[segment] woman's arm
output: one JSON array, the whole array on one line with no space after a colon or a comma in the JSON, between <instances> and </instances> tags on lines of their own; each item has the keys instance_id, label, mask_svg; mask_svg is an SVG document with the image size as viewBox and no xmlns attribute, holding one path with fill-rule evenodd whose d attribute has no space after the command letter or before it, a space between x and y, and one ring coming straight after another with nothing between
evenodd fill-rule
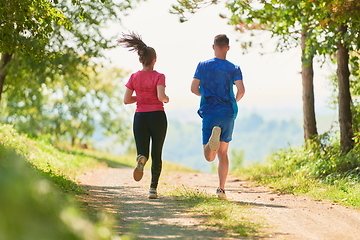
<instances>
[{"instance_id":1,"label":"woman's arm","mask_svg":"<svg viewBox=\"0 0 360 240\"><path fill-rule=\"evenodd\" d=\"M132 95L134 91L135 90L132 90L128 88L127 87L124 95L124 104L131 104L136 102L137 100L136 101L136 96L132 96Z\"/></svg>"},{"instance_id":2,"label":"woman's arm","mask_svg":"<svg viewBox=\"0 0 360 240\"><path fill-rule=\"evenodd\" d=\"M236 102L240 101L240 99L244 96L245 90L243 83L243 81L242 80L238 80L234 82L236 87L237 87L236 100Z\"/></svg>"},{"instance_id":3,"label":"woman's arm","mask_svg":"<svg viewBox=\"0 0 360 240\"><path fill-rule=\"evenodd\" d=\"M157 94L159 101L166 103L170 102L169 101L169 97L165 94L165 86L163 85L158 85L157 88Z\"/></svg>"}]
</instances>

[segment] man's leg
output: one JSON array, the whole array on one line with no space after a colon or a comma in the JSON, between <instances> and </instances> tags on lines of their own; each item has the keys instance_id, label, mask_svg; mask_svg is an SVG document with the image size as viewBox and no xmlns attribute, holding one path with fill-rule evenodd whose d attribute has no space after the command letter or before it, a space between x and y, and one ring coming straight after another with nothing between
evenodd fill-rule
<instances>
[{"instance_id":1,"label":"man's leg","mask_svg":"<svg viewBox=\"0 0 360 240\"><path fill-rule=\"evenodd\" d=\"M225 189L225 185L228 173L229 166L228 153L228 149L229 143L224 142L220 142L220 147L218 151L217 152L219 162L218 165L218 170L219 184L219 188L223 189L224 190Z\"/></svg>"},{"instance_id":2,"label":"man's leg","mask_svg":"<svg viewBox=\"0 0 360 240\"><path fill-rule=\"evenodd\" d=\"M207 142L204 146L204 153L205 159L209 162L210 162L214 161L217 152L220 146L220 144L221 128L218 126L214 126L212 129L211 135Z\"/></svg>"},{"instance_id":3,"label":"man's leg","mask_svg":"<svg viewBox=\"0 0 360 240\"><path fill-rule=\"evenodd\" d=\"M202 145L204 146L204 153L205 159L209 162L215 161L214 160L216 156L217 152L218 151L212 151L209 146L209 144Z\"/></svg>"}]
</instances>

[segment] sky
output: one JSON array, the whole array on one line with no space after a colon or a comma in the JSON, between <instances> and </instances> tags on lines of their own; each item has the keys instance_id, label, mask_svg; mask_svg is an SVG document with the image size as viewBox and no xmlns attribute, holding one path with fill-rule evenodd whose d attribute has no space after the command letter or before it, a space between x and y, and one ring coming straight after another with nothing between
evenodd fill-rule
<instances>
[{"instance_id":1,"label":"sky","mask_svg":"<svg viewBox=\"0 0 360 240\"><path fill-rule=\"evenodd\" d=\"M158 56L155 70L166 75L166 92L170 99L169 103L165 105L165 110L178 110L198 107L200 98L190 92L190 85L198 62L214 57L212 47L214 36L221 33L227 34L230 39L230 50L227 56L228 60L240 66L243 73L244 83L246 91L244 98L238 103L240 113L241 109L252 110L264 110L295 109L301 112L302 104L301 66L300 59L301 52L300 48L281 53L274 52L276 40L270 38L270 34L265 33L253 39L254 42L265 44L265 50L258 47L250 48L248 53L244 54L237 40L249 39L249 35L234 31L234 27L227 24L227 20L219 18L219 13L227 13L224 4L209 7L194 15L186 23L180 23L178 16L168 13L174 0L149 0L139 4L135 9L128 11L129 15L121 19L122 25L111 24L106 31L110 34L125 32L133 31L141 35L143 40L146 44L155 48ZM322 69L316 63L315 76L315 103L318 110L327 108L331 93L330 82L326 77L335 72L327 67ZM137 54L129 51L120 46L105 53L112 59L112 63L116 66L133 72L141 69ZM266 55L261 55L264 51Z\"/></svg>"}]
</instances>

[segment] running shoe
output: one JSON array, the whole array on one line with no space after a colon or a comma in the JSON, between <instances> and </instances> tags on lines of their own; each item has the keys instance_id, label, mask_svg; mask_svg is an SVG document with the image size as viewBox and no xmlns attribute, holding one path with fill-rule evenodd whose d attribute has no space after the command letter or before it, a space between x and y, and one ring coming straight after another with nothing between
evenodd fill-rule
<instances>
[{"instance_id":1,"label":"running shoe","mask_svg":"<svg viewBox=\"0 0 360 240\"><path fill-rule=\"evenodd\" d=\"M216 194L218 198L219 199L224 200L228 199L226 197L225 190L221 189L222 188L217 188Z\"/></svg>"},{"instance_id":2,"label":"running shoe","mask_svg":"<svg viewBox=\"0 0 360 240\"><path fill-rule=\"evenodd\" d=\"M144 156L139 154L137 157L136 162L137 160L137 164L133 172L133 177L135 181L140 181L142 179L143 175L144 167L147 161L147 158Z\"/></svg>"},{"instance_id":3,"label":"running shoe","mask_svg":"<svg viewBox=\"0 0 360 240\"><path fill-rule=\"evenodd\" d=\"M212 130L212 133L209 139L209 143L208 141L209 146L212 151L217 151L219 149L220 145L220 140L221 128L217 126L214 126Z\"/></svg>"},{"instance_id":4,"label":"running shoe","mask_svg":"<svg viewBox=\"0 0 360 240\"><path fill-rule=\"evenodd\" d=\"M158 198L157 191L156 189L152 188L150 188L148 198L151 199L157 199Z\"/></svg>"}]
</instances>

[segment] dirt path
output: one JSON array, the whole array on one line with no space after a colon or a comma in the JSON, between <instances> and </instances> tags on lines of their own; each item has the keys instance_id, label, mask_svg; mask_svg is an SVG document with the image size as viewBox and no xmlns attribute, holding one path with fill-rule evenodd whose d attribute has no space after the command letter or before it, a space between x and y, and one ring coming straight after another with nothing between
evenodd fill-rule
<instances>
[{"instance_id":1,"label":"dirt path","mask_svg":"<svg viewBox=\"0 0 360 240\"><path fill-rule=\"evenodd\" d=\"M118 215L116 231L121 235L128 234L137 223L137 239L241 239L232 237L224 237L226 233L202 226L202 218L188 212L186 208L180 205L170 197L160 195L163 190L180 186L196 187L213 194L217 186L217 176L213 174L177 173L163 173L158 190L160 194L159 199L153 200L147 199L149 180L149 172L145 172L144 179L140 182L135 182L132 178L132 169L126 168L112 168L108 169L101 169L85 174L79 178L81 184L85 186L89 194L85 200L94 208L104 208L108 211ZM241 180L230 176L227 185L227 195L229 200L251 206L251 211L269 226L267 230L269 236L260 239L319 240L351 240L360 239L360 212L329 203L315 201L302 197L297 197L290 195L280 195L274 194L264 187L254 187Z\"/></svg>"}]
</instances>

